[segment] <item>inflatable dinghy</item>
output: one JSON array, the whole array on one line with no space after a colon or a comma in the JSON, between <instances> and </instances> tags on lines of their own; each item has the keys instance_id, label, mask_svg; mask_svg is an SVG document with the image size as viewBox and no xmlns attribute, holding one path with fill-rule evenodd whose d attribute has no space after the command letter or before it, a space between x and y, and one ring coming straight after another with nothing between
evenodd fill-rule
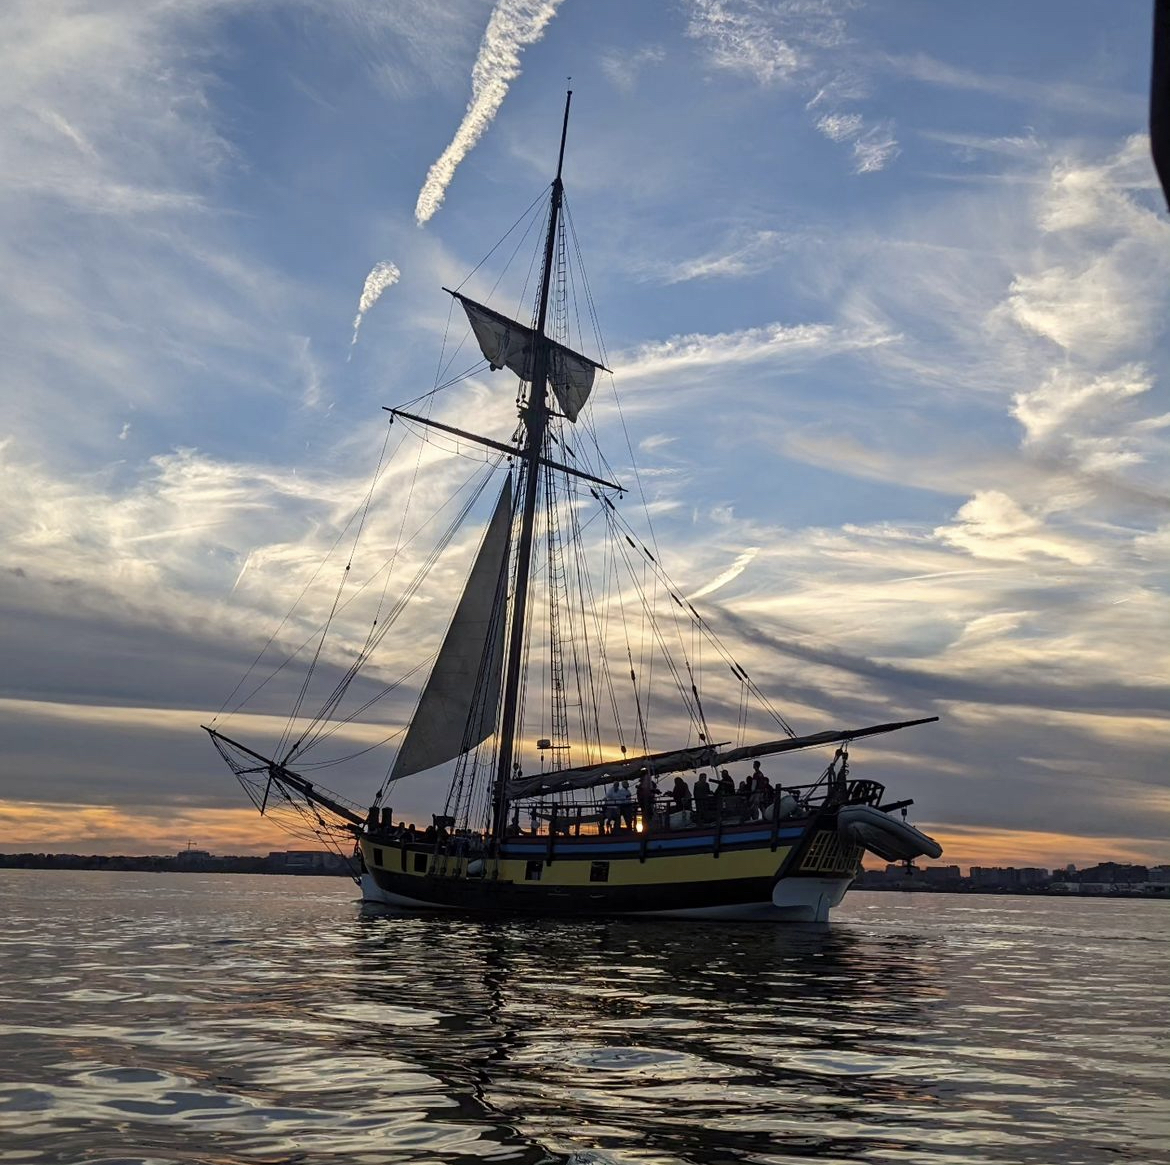
<instances>
[{"instance_id":1,"label":"inflatable dinghy","mask_svg":"<svg viewBox=\"0 0 1170 1165\"><path fill-rule=\"evenodd\" d=\"M942 855L942 847L935 840L904 821L870 805L846 805L838 811L838 833L888 861L905 861L924 856L935 859Z\"/></svg>"}]
</instances>

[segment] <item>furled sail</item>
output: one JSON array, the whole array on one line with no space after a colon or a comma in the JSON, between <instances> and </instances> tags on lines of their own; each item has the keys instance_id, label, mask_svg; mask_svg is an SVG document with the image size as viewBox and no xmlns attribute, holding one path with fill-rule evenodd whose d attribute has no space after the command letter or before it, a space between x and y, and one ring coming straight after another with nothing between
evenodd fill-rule
<instances>
[{"instance_id":1,"label":"furled sail","mask_svg":"<svg viewBox=\"0 0 1170 1165\"><path fill-rule=\"evenodd\" d=\"M532 329L456 292L449 292L462 304L482 352L493 369L507 367L525 381L532 381L536 333ZM603 366L578 353L551 340L546 340L548 347L548 381L565 416L574 422L587 401L593 385L596 369L606 370Z\"/></svg>"},{"instance_id":2,"label":"furled sail","mask_svg":"<svg viewBox=\"0 0 1170 1165\"><path fill-rule=\"evenodd\" d=\"M646 772L656 775L734 763L742 760L866 737L937 721L938 716L903 722L896 722L850 730L828 730L809 735L769 741L726 750L724 745L707 745L613 761L519 778L509 781L507 791L509 798L533 796L565 790L595 787L620 779L636 779Z\"/></svg>"},{"instance_id":3,"label":"furled sail","mask_svg":"<svg viewBox=\"0 0 1170 1165\"><path fill-rule=\"evenodd\" d=\"M394 764L391 781L445 763L481 742L495 730L501 680L505 632L504 603L512 519L512 490L510 476L503 488L455 613Z\"/></svg>"},{"instance_id":4,"label":"furled sail","mask_svg":"<svg viewBox=\"0 0 1170 1165\"><path fill-rule=\"evenodd\" d=\"M700 767L709 763L714 751L709 745L642 756L517 778L510 780L507 789L509 798L543 794L550 792L593 787L621 779L636 780L646 772L659 773L679 771Z\"/></svg>"}]
</instances>

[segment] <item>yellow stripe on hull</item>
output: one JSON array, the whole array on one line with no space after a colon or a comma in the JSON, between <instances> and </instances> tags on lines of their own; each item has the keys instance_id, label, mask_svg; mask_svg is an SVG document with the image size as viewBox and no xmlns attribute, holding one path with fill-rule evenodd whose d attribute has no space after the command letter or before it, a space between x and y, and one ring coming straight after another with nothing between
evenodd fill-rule
<instances>
[{"instance_id":1,"label":"yellow stripe on hull","mask_svg":"<svg viewBox=\"0 0 1170 1165\"><path fill-rule=\"evenodd\" d=\"M521 883L538 881L541 885L571 887L605 884L613 886L656 885L774 877L791 849L783 844L773 851L767 842L750 849L725 850L719 854L648 855L643 862L636 857L598 858L590 856L575 857L561 849L550 863L538 857L531 859L483 859L484 875L489 880ZM415 869L416 857L424 857L424 850L407 850L406 869L403 870L400 847L380 847L363 838L361 846L367 869L420 878L434 874L454 878L467 877L469 858L426 854L425 869ZM608 864L608 877L601 882L593 880L594 866L601 862ZM528 878L529 866L540 862L539 878Z\"/></svg>"}]
</instances>

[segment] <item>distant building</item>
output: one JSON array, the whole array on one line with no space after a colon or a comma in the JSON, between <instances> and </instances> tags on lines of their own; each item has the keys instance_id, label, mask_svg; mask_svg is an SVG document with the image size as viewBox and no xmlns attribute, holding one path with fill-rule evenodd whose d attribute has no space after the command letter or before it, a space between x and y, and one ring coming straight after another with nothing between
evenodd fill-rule
<instances>
[{"instance_id":1,"label":"distant building","mask_svg":"<svg viewBox=\"0 0 1170 1165\"><path fill-rule=\"evenodd\" d=\"M1040 885L1048 882L1050 878L1050 874L1048 870L1044 868L1025 867L1018 870L1020 886L1031 886Z\"/></svg>"},{"instance_id":2,"label":"distant building","mask_svg":"<svg viewBox=\"0 0 1170 1165\"><path fill-rule=\"evenodd\" d=\"M1013 867L981 867L973 866L970 870L970 880L973 886L984 887L996 887L1012 889L1020 887L1042 885L1049 880L1050 875L1047 869L1032 867L1019 868Z\"/></svg>"},{"instance_id":3,"label":"distant building","mask_svg":"<svg viewBox=\"0 0 1170 1165\"><path fill-rule=\"evenodd\" d=\"M965 879L959 867L936 865L911 866L904 863L888 863L883 870L871 869L862 872L854 885L859 889L929 892L1040 893L1069 894L1090 896L1170 898L1170 863L1149 867L1107 862L1079 871L1071 864L1051 874L1048 869L1037 867L971 867Z\"/></svg>"},{"instance_id":4,"label":"distant building","mask_svg":"<svg viewBox=\"0 0 1170 1165\"><path fill-rule=\"evenodd\" d=\"M1109 862L1105 862L1081 871L1076 879L1082 883L1107 884L1125 884L1144 883L1150 881L1148 868L1143 866Z\"/></svg>"},{"instance_id":5,"label":"distant building","mask_svg":"<svg viewBox=\"0 0 1170 1165\"><path fill-rule=\"evenodd\" d=\"M213 858L209 851L188 848L177 852L175 860L177 866L195 868L209 864Z\"/></svg>"},{"instance_id":6,"label":"distant building","mask_svg":"<svg viewBox=\"0 0 1170 1165\"><path fill-rule=\"evenodd\" d=\"M350 862L339 854L329 851L271 851L264 865L271 872L329 875L338 874L347 874L351 872Z\"/></svg>"},{"instance_id":7,"label":"distant building","mask_svg":"<svg viewBox=\"0 0 1170 1165\"><path fill-rule=\"evenodd\" d=\"M949 865L945 866L923 866L920 871L921 876L927 881L933 883L959 882L962 877L960 867L956 865Z\"/></svg>"},{"instance_id":8,"label":"distant building","mask_svg":"<svg viewBox=\"0 0 1170 1165\"><path fill-rule=\"evenodd\" d=\"M979 887L1013 887L1019 884L1018 872L1015 868L987 867L980 867L972 866L970 870L970 879L973 885Z\"/></svg>"}]
</instances>

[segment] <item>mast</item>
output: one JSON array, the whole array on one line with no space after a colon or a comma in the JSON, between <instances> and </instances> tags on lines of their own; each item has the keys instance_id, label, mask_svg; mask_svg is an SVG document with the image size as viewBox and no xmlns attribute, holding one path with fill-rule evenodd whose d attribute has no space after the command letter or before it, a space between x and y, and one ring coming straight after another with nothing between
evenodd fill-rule
<instances>
[{"instance_id":1,"label":"mast","mask_svg":"<svg viewBox=\"0 0 1170 1165\"><path fill-rule=\"evenodd\" d=\"M548 230L545 243L544 266L535 332L536 345L533 355L533 373L527 409L522 410L527 440L522 454L525 465L525 486L517 551L515 580L499 736L499 750L492 829L493 837L500 838L504 828L507 803L507 784L512 772L522 659L540 465L549 414L547 403L548 343L544 333L555 252L556 237L563 194L562 171L572 90L568 90L566 97L556 175L552 184Z\"/></svg>"}]
</instances>

